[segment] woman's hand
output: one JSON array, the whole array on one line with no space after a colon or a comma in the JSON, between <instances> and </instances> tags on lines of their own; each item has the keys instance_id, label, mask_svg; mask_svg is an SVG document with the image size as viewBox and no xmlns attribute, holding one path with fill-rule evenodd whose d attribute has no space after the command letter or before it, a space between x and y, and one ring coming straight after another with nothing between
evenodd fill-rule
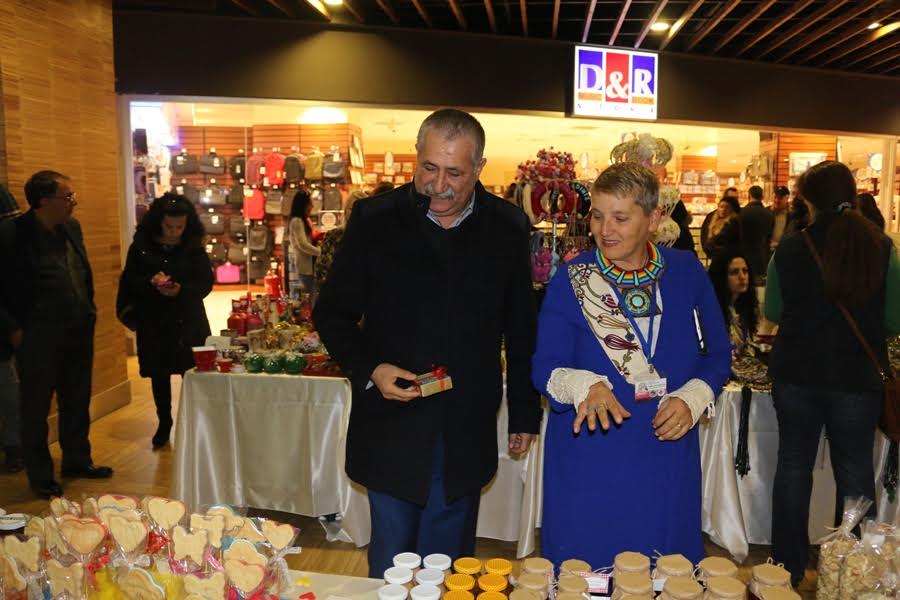
<instances>
[{"instance_id":1,"label":"woman's hand","mask_svg":"<svg viewBox=\"0 0 900 600\"><path fill-rule=\"evenodd\" d=\"M178 295L181 289L181 285L175 282L171 282L167 285L158 287L159 293L167 297L174 297Z\"/></svg>"},{"instance_id":2,"label":"woman's hand","mask_svg":"<svg viewBox=\"0 0 900 600\"><path fill-rule=\"evenodd\" d=\"M652 423L657 437L661 441L674 441L681 438L691 430L693 423L693 418L690 410L686 402L680 398L672 396L662 403Z\"/></svg>"},{"instance_id":3,"label":"woman's hand","mask_svg":"<svg viewBox=\"0 0 900 600\"><path fill-rule=\"evenodd\" d=\"M579 434L582 423L586 420L589 431L596 431L598 419L603 430L607 431L610 427L610 416L616 425L621 425L624 419L631 416L630 412L624 409L606 385L602 381L592 385L587 396L579 405L573 428L575 434Z\"/></svg>"}]
</instances>

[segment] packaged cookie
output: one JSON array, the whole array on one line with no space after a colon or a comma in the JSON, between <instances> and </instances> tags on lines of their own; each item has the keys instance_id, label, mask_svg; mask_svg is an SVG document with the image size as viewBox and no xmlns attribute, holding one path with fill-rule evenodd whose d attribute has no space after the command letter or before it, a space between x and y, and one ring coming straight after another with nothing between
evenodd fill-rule
<instances>
[{"instance_id":1,"label":"packaged cookie","mask_svg":"<svg viewBox=\"0 0 900 600\"><path fill-rule=\"evenodd\" d=\"M122 515L112 515L108 521L108 529L110 538L113 543L112 559L115 566L124 564L130 567L138 566L149 567L151 562L148 552L148 539L150 530L143 520L132 520Z\"/></svg>"},{"instance_id":2,"label":"packaged cookie","mask_svg":"<svg viewBox=\"0 0 900 600\"><path fill-rule=\"evenodd\" d=\"M7 597L12 596L16 591L24 593L27 589L30 596L34 596L41 588L43 562L40 539L35 538L24 538L24 536L8 535L0 539L0 556L4 561L0 568L0 583L7 591Z\"/></svg>"},{"instance_id":3,"label":"packaged cookie","mask_svg":"<svg viewBox=\"0 0 900 600\"><path fill-rule=\"evenodd\" d=\"M227 581L225 572L217 571L208 576L203 576L195 574L185 574L183 581L184 591L188 596L193 595L206 600L222 600L226 597Z\"/></svg>"},{"instance_id":4,"label":"packaged cookie","mask_svg":"<svg viewBox=\"0 0 900 600\"><path fill-rule=\"evenodd\" d=\"M56 521L59 536L67 549L69 555L77 561L86 565L91 564L93 560L106 554L106 548L107 530L101 522L95 519L74 517L70 515L64 515Z\"/></svg>"},{"instance_id":5,"label":"packaged cookie","mask_svg":"<svg viewBox=\"0 0 900 600\"><path fill-rule=\"evenodd\" d=\"M265 568L256 564L251 564L235 559L225 560L224 567L224 571L231 587L243 598L247 598L266 589L267 583L267 573Z\"/></svg>"},{"instance_id":6,"label":"packaged cookie","mask_svg":"<svg viewBox=\"0 0 900 600\"><path fill-rule=\"evenodd\" d=\"M862 527L862 534L860 542L845 556L841 568L839 591L839 598L856 598L866 592L876 592L888 587L888 580L890 576L889 560L882 553L882 547L885 537L879 524L873 521L866 521Z\"/></svg>"},{"instance_id":7,"label":"packaged cookie","mask_svg":"<svg viewBox=\"0 0 900 600\"><path fill-rule=\"evenodd\" d=\"M280 523L274 520L256 519L255 523L265 539L263 545L267 547L271 553L269 566L273 574L272 592L277 595L291 589L292 585L286 560L286 556L300 552L300 548L295 546L298 530L290 524ZM245 523L251 520L245 518Z\"/></svg>"},{"instance_id":8,"label":"packaged cookie","mask_svg":"<svg viewBox=\"0 0 900 600\"><path fill-rule=\"evenodd\" d=\"M202 572L207 562L207 553L209 545L208 539L209 533L204 529L188 532L182 525L178 525L173 529L170 547L170 564L175 574L198 573Z\"/></svg>"},{"instance_id":9,"label":"packaged cookie","mask_svg":"<svg viewBox=\"0 0 900 600\"><path fill-rule=\"evenodd\" d=\"M85 567L80 561L65 566L56 559L49 559L45 566L45 574L51 598L55 600L83 600L87 597L85 581Z\"/></svg>"},{"instance_id":10,"label":"packaged cookie","mask_svg":"<svg viewBox=\"0 0 900 600\"><path fill-rule=\"evenodd\" d=\"M222 517L224 521L223 536L227 544L227 540L237 537L244 524L244 516L243 511L240 511L229 505L225 504L216 504L208 507L204 513L208 516L218 515Z\"/></svg>"},{"instance_id":11,"label":"packaged cookie","mask_svg":"<svg viewBox=\"0 0 900 600\"><path fill-rule=\"evenodd\" d=\"M820 548L818 568L818 578L816 596L818 600L839 600L841 571L844 559L859 541L852 532L862 520L872 504L872 500L863 497L849 498L844 499L844 509L841 523L838 529L820 540Z\"/></svg>"}]
</instances>

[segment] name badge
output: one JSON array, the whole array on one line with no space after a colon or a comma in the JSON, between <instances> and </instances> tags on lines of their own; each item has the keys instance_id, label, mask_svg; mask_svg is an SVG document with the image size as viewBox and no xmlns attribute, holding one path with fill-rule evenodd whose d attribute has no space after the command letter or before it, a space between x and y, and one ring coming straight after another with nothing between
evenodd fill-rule
<instances>
[{"instance_id":1,"label":"name badge","mask_svg":"<svg viewBox=\"0 0 900 600\"><path fill-rule=\"evenodd\" d=\"M667 392L667 379L664 377L659 377L654 374L647 374L637 378L635 382L635 401L641 401L660 400Z\"/></svg>"}]
</instances>

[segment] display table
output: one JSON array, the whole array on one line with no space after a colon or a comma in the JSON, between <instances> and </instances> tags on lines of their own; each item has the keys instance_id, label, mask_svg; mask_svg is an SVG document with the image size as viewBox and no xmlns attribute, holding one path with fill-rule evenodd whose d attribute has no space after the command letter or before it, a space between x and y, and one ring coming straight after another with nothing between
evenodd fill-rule
<instances>
[{"instance_id":1,"label":"display table","mask_svg":"<svg viewBox=\"0 0 900 600\"><path fill-rule=\"evenodd\" d=\"M220 503L282 511L314 517L339 513L339 530L329 538L366 546L370 538L370 518L366 491L348 479L344 471L346 436L351 400L350 386L346 379L257 374L224 374L191 370L184 376L176 431L172 495L195 509L205 504ZM499 456L497 477L482 491L477 536L519 542L518 556L524 556L534 551L534 531L540 520L543 435L521 458L508 456L507 412L505 398L498 415L497 429Z\"/></svg>"},{"instance_id":2,"label":"display table","mask_svg":"<svg viewBox=\"0 0 900 600\"><path fill-rule=\"evenodd\" d=\"M290 571L291 578L297 587L300 594L311 592L315 595L316 600L326 600L339 598L343 600L377 600L377 590L384 585L384 580L316 573L299 571Z\"/></svg>"},{"instance_id":3,"label":"display table","mask_svg":"<svg viewBox=\"0 0 900 600\"><path fill-rule=\"evenodd\" d=\"M778 425L771 394L766 392L754 392L751 401L748 440L750 472L742 478L734 468L740 418L741 394L739 385L730 384L719 397L715 418L700 426L701 459L703 475L702 526L714 543L726 549L740 562L746 558L750 544L771 544L772 497L778 449ZM822 436L813 476L814 482L809 519L809 539L814 542L829 532L826 527L832 525L836 489L831 468L827 440ZM888 503L882 481L889 445L883 435L877 433L874 456L879 520L893 522L898 508L896 503Z\"/></svg>"}]
</instances>

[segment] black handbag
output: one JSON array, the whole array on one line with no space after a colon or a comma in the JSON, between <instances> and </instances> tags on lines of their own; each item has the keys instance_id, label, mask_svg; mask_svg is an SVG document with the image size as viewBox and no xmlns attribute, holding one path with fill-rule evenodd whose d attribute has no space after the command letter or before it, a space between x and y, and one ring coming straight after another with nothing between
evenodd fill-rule
<instances>
[{"instance_id":1,"label":"black handbag","mask_svg":"<svg viewBox=\"0 0 900 600\"><path fill-rule=\"evenodd\" d=\"M120 276L116 302L116 314L118 319L125 327L131 331L136 331L138 322L138 312L137 305L132 297L132 295Z\"/></svg>"}]
</instances>

